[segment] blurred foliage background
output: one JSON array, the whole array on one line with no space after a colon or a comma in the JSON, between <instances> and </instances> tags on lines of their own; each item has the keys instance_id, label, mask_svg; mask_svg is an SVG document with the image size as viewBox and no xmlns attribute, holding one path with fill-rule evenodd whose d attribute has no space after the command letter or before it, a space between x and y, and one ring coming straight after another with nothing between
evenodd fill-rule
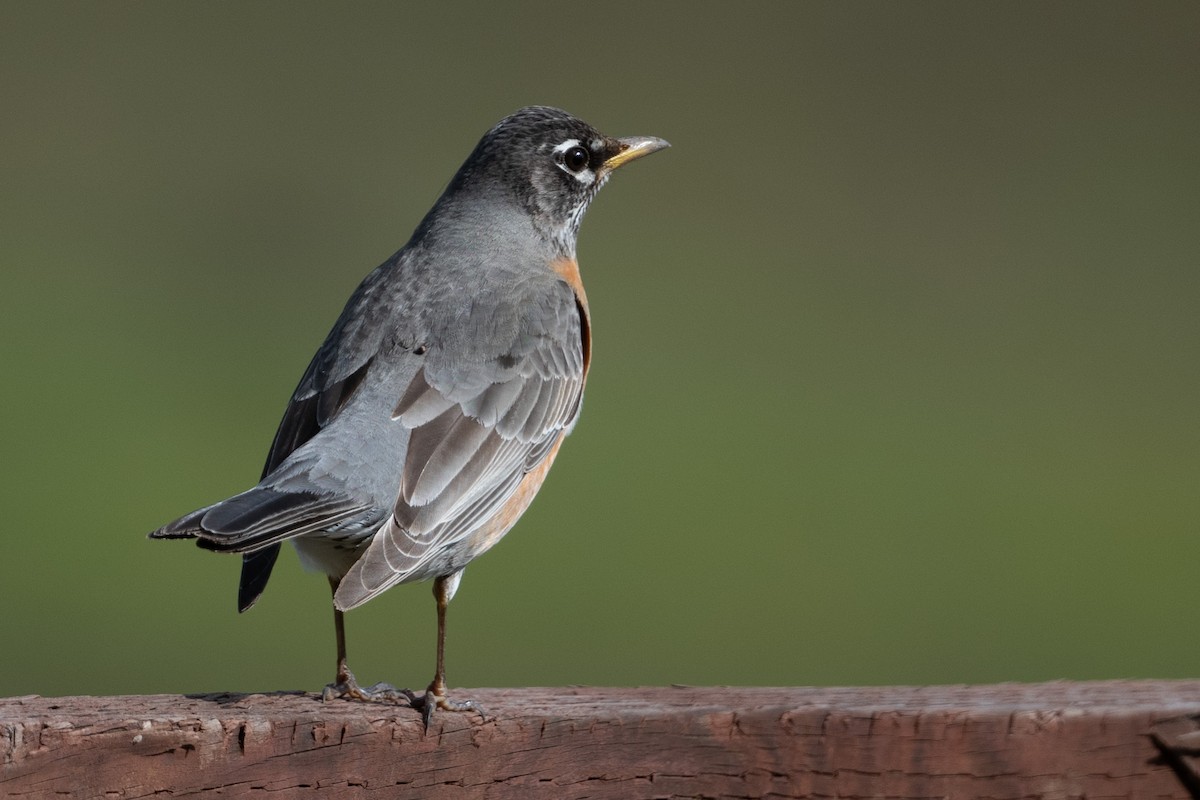
<instances>
[{"instance_id":1,"label":"blurred foliage background","mask_svg":"<svg viewBox=\"0 0 1200 800\"><path fill-rule=\"evenodd\" d=\"M265 596L249 614L235 613L238 560L143 537L168 519L253 485L290 391L359 279L401 245L482 132L522 104L558 104L614 135L658 134L675 147L616 176L584 223L579 251L595 321L596 353L584 414L536 504L502 545L472 565L450 612L449 675L451 685L660 684L886 684L1200 675L1200 644L1191 639L1200 520L1200 7L1192 3L769 3L441 4L272 2L207 4L35 2L0 6L0 327L3 349L0 695L318 689L334 675L328 588L287 550ZM432 673L435 617L428 584L397 589L348 616L351 663L361 678L423 687Z\"/></svg>"}]
</instances>

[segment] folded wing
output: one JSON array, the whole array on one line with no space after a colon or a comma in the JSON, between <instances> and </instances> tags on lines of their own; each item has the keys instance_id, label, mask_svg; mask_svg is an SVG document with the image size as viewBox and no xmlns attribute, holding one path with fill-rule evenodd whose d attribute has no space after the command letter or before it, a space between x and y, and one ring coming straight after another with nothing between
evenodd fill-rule
<instances>
[{"instance_id":1,"label":"folded wing","mask_svg":"<svg viewBox=\"0 0 1200 800\"><path fill-rule=\"evenodd\" d=\"M518 492L524 479L547 460L579 414L586 372L584 311L564 284L562 293L546 304L503 351L484 358L456 359L432 346L425 364L405 390L392 415L398 422L412 429L393 514L376 535L368 549L342 581L335 599L339 608L350 609L420 572L431 561L464 544L485 549L508 529L533 496L528 487Z\"/></svg>"}]
</instances>

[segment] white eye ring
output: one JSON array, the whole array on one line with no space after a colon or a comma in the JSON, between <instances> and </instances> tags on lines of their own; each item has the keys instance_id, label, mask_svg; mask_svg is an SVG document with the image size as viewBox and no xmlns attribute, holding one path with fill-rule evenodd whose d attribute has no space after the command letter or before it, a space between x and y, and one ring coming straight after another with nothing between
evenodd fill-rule
<instances>
[{"instance_id":1,"label":"white eye ring","mask_svg":"<svg viewBox=\"0 0 1200 800\"><path fill-rule=\"evenodd\" d=\"M589 186L595 182L595 174L589 166L590 154L587 148L577 139L572 138L565 141L555 147L553 151L556 157L556 163L561 169L574 177L581 183ZM581 155L584 160L579 163Z\"/></svg>"}]
</instances>

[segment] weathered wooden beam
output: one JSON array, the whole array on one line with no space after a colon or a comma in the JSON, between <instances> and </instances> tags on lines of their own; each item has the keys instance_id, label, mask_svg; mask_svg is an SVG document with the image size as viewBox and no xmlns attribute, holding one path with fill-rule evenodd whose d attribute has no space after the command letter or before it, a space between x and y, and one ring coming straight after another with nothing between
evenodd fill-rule
<instances>
[{"instance_id":1,"label":"weathered wooden beam","mask_svg":"<svg viewBox=\"0 0 1200 800\"><path fill-rule=\"evenodd\" d=\"M458 690L484 704L490 715L439 713L427 734L416 711L402 707L321 701L311 694L0 698L0 794L9 797L145 797L218 791L224 796L366 796L402 798L704 798L1089 798L1189 798L1198 782L1191 770L1200 752L1192 735L1200 718L1200 681L1121 681L1111 682L864 688L595 688Z\"/></svg>"}]
</instances>

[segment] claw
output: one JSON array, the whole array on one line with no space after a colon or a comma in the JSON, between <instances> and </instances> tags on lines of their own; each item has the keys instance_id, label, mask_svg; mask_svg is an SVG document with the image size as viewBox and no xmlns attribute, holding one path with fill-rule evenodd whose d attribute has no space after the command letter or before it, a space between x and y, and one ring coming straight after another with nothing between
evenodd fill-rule
<instances>
[{"instance_id":1,"label":"claw","mask_svg":"<svg viewBox=\"0 0 1200 800\"><path fill-rule=\"evenodd\" d=\"M488 715L482 706L472 700L453 700L440 693L435 692L434 687L430 687L423 696L415 697L412 702L412 707L421 711L425 731L428 732L435 710L439 709L450 712L471 712L478 713L484 720L488 720Z\"/></svg>"},{"instance_id":2,"label":"claw","mask_svg":"<svg viewBox=\"0 0 1200 800\"><path fill-rule=\"evenodd\" d=\"M328 702L334 699L345 699L365 702L399 704L403 703L412 705L420 700L410 689L401 689L384 682L377 683L365 689L359 686L353 674L347 669L341 669L339 673L336 682L326 685L322 691L322 702Z\"/></svg>"}]
</instances>

